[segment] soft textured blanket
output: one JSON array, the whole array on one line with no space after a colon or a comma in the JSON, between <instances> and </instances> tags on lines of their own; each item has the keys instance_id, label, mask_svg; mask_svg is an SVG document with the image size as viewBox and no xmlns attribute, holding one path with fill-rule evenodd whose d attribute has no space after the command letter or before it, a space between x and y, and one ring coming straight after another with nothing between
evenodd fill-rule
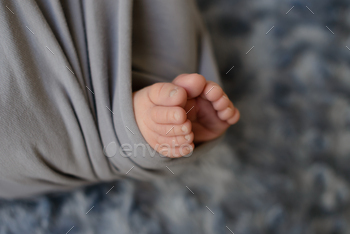
<instances>
[{"instance_id":1,"label":"soft textured blanket","mask_svg":"<svg viewBox=\"0 0 350 234\"><path fill-rule=\"evenodd\" d=\"M2 0L0 8L0 101L0 196L10 198L21 197L47 191L59 190L101 181L107 181L128 176L140 179L153 179L177 172L210 149L216 140L197 147L193 154L177 159L171 159L153 151L142 136L135 121L132 102L132 92L156 82L165 81L170 82L181 73L200 73L209 79L219 82L218 74L214 60L208 36L194 1L184 0L140 0L135 2L128 0L96 0L73 1L44 0L12 1ZM124 146L129 151L124 152Z\"/></svg>"}]
</instances>

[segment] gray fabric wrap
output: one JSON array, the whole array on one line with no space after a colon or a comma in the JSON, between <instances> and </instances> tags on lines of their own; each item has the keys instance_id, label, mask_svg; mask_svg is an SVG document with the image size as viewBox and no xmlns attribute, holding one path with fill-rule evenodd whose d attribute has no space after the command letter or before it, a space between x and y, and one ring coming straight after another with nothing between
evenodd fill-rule
<instances>
[{"instance_id":1,"label":"gray fabric wrap","mask_svg":"<svg viewBox=\"0 0 350 234\"><path fill-rule=\"evenodd\" d=\"M109 181L127 176L139 179L153 179L172 174L166 166L176 174L180 172L190 163L209 151L220 139L205 143L197 147L191 156L175 159L166 158L157 153L153 155L149 151L137 146L130 157L121 154L121 144L147 144L139 130L135 121L132 102L132 92L156 82L170 82L181 73L202 73L206 78L220 83L210 44L210 39L194 2L187 0L97 0L24 0L0 0L0 174L0 196L9 198L22 197L49 191L63 190L100 181ZM108 149L117 152L110 156Z\"/></svg>"}]
</instances>

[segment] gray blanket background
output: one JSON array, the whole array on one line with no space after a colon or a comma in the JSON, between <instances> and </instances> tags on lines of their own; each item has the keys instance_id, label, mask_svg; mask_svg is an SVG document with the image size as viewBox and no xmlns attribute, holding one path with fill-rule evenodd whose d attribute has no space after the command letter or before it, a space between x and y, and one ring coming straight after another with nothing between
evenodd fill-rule
<instances>
[{"instance_id":1,"label":"gray blanket background","mask_svg":"<svg viewBox=\"0 0 350 234\"><path fill-rule=\"evenodd\" d=\"M350 66L350 30L350 2L346 0L281 1L275 0L198 0L211 34L225 89L242 113L241 121L228 131L225 142L218 146L210 157L204 158L177 177L154 183L148 183L129 180L91 186L71 192L47 195L25 200L0 200L0 234L15 233L123 233L231 233L229 229L236 234L273 233L296 234L350 233Z\"/></svg>"}]
</instances>

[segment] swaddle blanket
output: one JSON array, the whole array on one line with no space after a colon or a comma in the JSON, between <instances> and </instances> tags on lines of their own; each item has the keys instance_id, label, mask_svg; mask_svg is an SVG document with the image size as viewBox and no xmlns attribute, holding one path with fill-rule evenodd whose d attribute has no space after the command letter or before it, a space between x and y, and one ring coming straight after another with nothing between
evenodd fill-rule
<instances>
[{"instance_id":1,"label":"swaddle blanket","mask_svg":"<svg viewBox=\"0 0 350 234\"><path fill-rule=\"evenodd\" d=\"M218 139L198 146L192 154L178 159L167 158L155 152L144 139L135 122L132 101L132 92L155 82L169 82L181 73L201 73L208 79L219 83L218 74L211 49L209 38L201 20L194 1L184 0L97 0L83 0L79 1L63 0L0 0L0 11L0 187L0 196L10 198L27 196L43 192L66 189L100 181L107 181L128 176L140 179L154 179L181 170L188 164L205 153L216 143Z\"/></svg>"}]
</instances>

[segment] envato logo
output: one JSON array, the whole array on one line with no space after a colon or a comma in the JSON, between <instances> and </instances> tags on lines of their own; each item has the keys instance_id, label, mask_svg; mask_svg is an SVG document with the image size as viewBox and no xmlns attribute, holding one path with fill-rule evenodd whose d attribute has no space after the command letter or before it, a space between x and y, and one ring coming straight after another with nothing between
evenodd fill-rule
<instances>
[{"instance_id":1,"label":"envato logo","mask_svg":"<svg viewBox=\"0 0 350 234\"><path fill-rule=\"evenodd\" d=\"M111 142L106 146L104 148L104 155L110 158L116 156L117 152L123 157L144 157L148 156L152 157L156 156L158 150L160 157L167 157L169 154L173 157L190 157L193 152L193 147L189 144L185 144L179 145L174 143L173 141L172 145L166 144L157 144L154 149L148 144L138 143L140 144L123 144L119 147L115 142ZM188 151L189 148L190 153L184 153ZM175 148L180 149L176 152ZM188 148L185 151L184 148Z\"/></svg>"}]
</instances>

